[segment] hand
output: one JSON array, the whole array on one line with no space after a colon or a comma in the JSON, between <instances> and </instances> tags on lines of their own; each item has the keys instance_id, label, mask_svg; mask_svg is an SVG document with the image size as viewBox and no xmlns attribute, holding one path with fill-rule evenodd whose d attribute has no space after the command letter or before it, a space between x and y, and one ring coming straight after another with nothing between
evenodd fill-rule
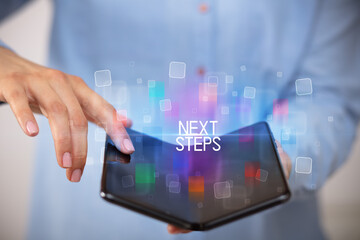
<instances>
[{"instance_id":1,"label":"hand","mask_svg":"<svg viewBox=\"0 0 360 240\"><path fill-rule=\"evenodd\" d=\"M134 148L124 126L130 127L132 121L118 121L117 114L115 109L100 96L90 89L81 78L41 66L24 59L7 49L0 47L0 101L8 102L19 123L25 134L29 136L35 136L39 133L39 128L34 116L33 112L41 113L48 118L54 141L57 161L61 168L65 168L68 180L75 182L80 181L86 161L87 153L87 142L88 120L104 128L111 138L118 149L126 154L130 154L134 152Z\"/></svg>"},{"instance_id":2,"label":"hand","mask_svg":"<svg viewBox=\"0 0 360 240\"><path fill-rule=\"evenodd\" d=\"M277 148L278 154L279 152L281 162L283 166L284 172L287 179L289 179L290 173L291 173L292 163L290 158L286 152L284 151L283 150L281 144L276 139ZM191 232L191 230L188 230L177 227L172 225L168 225L167 228L167 229L170 234L174 234L187 233Z\"/></svg>"}]
</instances>

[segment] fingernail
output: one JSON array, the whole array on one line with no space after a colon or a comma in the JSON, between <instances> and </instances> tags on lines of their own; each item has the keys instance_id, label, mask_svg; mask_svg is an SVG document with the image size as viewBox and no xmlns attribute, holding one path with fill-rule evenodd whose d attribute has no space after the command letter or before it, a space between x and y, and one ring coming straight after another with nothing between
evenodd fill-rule
<instances>
[{"instance_id":1,"label":"fingernail","mask_svg":"<svg viewBox=\"0 0 360 240\"><path fill-rule=\"evenodd\" d=\"M70 153L69 152L65 152L67 153L64 153L63 158L63 167L68 168L70 168L72 166L72 162Z\"/></svg>"},{"instance_id":2,"label":"fingernail","mask_svg":"<svg viewBox=\"0 0 360 240\"><path fill-rule=\"evenodd\" d=\"M35 123L31 121L28 121L26 125L27 130L30 135L34 134L38 132L38 129Z\"/></svg>"},{"instance_id":3,"label":"fingernail","mask_svg":"<svg viewBox=\"0 0 360 240\"><path fill-rule=\"evenodd\" d=\"M78 182L80 181L82 172L81 169L77 169L73 171L71 177L71 182Z\"/></svg>"},{"instance_id":4,"label":"fingernail","mask_svg":"<svg viewBox=\"0 0 360 240\"><path fill-rule=\"evenodd\" d=\"M135 151L134 147L132 143L129 139L125 139L123 143L126 149L127 150L133 152Z\"/></svg>"}]
</instances>

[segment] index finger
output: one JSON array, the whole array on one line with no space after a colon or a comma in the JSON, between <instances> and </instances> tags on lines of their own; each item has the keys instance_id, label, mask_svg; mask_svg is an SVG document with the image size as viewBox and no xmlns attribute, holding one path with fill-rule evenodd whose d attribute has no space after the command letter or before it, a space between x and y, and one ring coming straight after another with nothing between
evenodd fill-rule
<instances>
[{"instance_id":1,"label":"index finger","mask_svg":"<svg viewBox=\"0 0 360 240\"><path fill-rule=\"evenodd\" d=\"M116 109L103 98L88 87L83 80L77 77L72 76L73 81L70 82L85 114L89 121L91 121L102 127L103 127L114 143L117 148L122 152L126 154L132 154L135 150L130 138L127 133L124 125L131 125L131 121L122 121L118 120L117 113Z\"/></svg>"}]
</instances>

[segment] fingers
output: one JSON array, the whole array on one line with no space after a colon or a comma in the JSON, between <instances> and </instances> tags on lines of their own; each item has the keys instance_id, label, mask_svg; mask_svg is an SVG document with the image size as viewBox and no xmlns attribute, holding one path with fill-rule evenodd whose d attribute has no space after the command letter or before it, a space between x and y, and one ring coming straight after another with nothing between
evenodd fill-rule
<instances>
[{"instance_id":1,"label":"fingers","mask_svg":"<svg viewBox=\"0 0 360 240\"><path fill-rule=\"evenodd\" d=\"M71 157L70 165L67 166L66 174L68 179L73 182L79 182L81 178L86 162L87 152L87 142L88 122L78 101L67 79L63 79L61 80L51 81L50 84L53 89L58 95L62 100L66 107L68 112L72 146Z\"/></svg>"},{"instance_id":2,"label":"fingers","mask_svg":"<svg viewBox=\"0 0 360 240\"><path fill-rule=\"evenodd\" d=\"M290 158L286 152L283 149L279 141L275 140L277 146L277 150L279 154L281 162L283 166L283 168L285 172L286 178L289 179L292 167L292 163Z\"/></svg>"},{"instance_id":3,"label":"fingers","mask_svg":"<svg viewBox=\"0 0 360 240\"><path fill-rule=\"evenodd\" d=\"M44 115L48 118L54 141L55 149L56 153L57 161L60 166L64 168L68 168L72 166L71 153L72 149L72 145L71 132L70 128L68 111L66 106L57 94L49 85L41 84L34 84L35 87L30 88L31 93L38 103L40 108Z\"/></svg>"},{"instance_id":4,"label":"fingers","mask_svg":"<svg viewBox=\"0 0 360 240\"><path fill-rule=\"evenodd\" d=\"M126 154L130 154L135 151L134 147L128 135L124 126L130 126L132 121L124 120L119 119L127 119L118 116L115 108L106 101L100 96L93 91L80 79L74 76L71 82L73 86L74 91L84 111L87 118L91 121L104 128L107 133L111 138L118 149L122 152Z\"/></svg>"},{"instance_id":5,"label":"fingers","mask_svg":"<svg viewBox=\"0 0 360 240\"><path fill-rule=\"evenodd\" d=\"M17 87L19 88L16 89L11 86L9 86L9 90L4 95L5 99L9 104L19 124L23 130L26 135L31 136L35 136L39 133L39 128L32 111L30 108L27 96L25 92L22 88Z\"/></svg>"},{"instance_id":6,"label":"fingers","mask_svg":"<svg viewBox=\"0 0 360 240\"><path fill-rule=\"evenodd\" d=\"M170 234L174 234L187 233L191 232L193 231L189 230L182 229L172 225L168 225L167 228L167 229Z\"/></svg>"}]
</instances>

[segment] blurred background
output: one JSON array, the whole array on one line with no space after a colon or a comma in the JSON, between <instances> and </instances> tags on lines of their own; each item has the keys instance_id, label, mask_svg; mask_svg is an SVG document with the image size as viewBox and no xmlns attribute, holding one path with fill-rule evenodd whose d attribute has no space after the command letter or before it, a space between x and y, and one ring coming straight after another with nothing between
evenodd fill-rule
<instances>
[{"instance_id":1,"label":"blurred background","mask_svg":"<svg viewBox=\"0 0 360 240\"><path fill-rule=\"evenodd\" d=\"M34 155L35 141L23 133L9 107L5 105L0 107L0 201L0 239L22 239L26 238L30 200L32 186ZM327 182L320 192L320 204L323 227L329 239L360 239L360 189L357 185L359 180L360 158L360 138L358 136L348 160ZM4 21L0 23L0 38L12 47L18 54L39 64L46 64L47 51L52 15L52 6L50 1L44 0L33 1ZM360 136L360 126L357 133Z\"/></svg>"}]
</instances>

